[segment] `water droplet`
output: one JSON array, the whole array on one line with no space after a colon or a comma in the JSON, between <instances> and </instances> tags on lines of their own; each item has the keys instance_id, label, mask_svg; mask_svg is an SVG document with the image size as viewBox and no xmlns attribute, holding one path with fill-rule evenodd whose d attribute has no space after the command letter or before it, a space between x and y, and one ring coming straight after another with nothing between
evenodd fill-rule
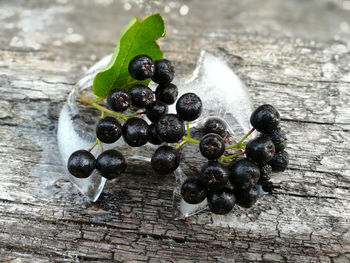
<instances>
[{"instance_id":1,"label":"water droplet","mask_svg":"<svg viewBox=\"0 0 350 263\"><path fill-rule=\"evenodd\" d=\"M132 7L130 3L125 3L123 7L124 7L125 10L131 10Z\"/></svg>"},{"instance_id":2,"label":"water droplet","mask_svg":"<svg viewBox=\"0 0 350 263\"><path fill-rule=\"evenodd\" d=\"M186 5L182 5L179 10L180 15L184 16L188 14L189 10L189 7Z\"/></svg>"},{"instance_id":3,"label":"water droplet","mask_svg":"<svg viewBox=\"0 0 350 263\"><path fill-rule=\"evenodd\" d=\"M169 6L165 6L164 8L164 12L167 13L168 13L172 10L171 9Z\"/></svg>"}]
</instances>

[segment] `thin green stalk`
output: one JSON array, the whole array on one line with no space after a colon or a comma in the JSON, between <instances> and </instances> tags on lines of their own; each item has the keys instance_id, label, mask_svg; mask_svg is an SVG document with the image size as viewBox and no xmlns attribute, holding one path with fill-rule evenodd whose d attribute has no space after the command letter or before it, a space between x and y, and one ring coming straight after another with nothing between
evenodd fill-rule
<instances>
[{"instance_id":1,"label":"thin green stalk","mask_svg":"<svg viewBox=\"0 0 350 263\"><path fill-rule=\"evenodd\" d=\"M98 139L97 139L92 146L88 151L91 152L98 143Z\"/></svg>"},{"instance_id":2,"label":"thin green stalk","mask_svg":"<svg viewBox=\"0 0 350 263\"><path fill-rule=\"evenodd\" d=\"M187 138L190 138L190 134L189 127L190 123L188 120L186 124Z\"/></svg>"},{"instance_id":3,"label":"thin green stalk","mask_svg":"<svg viewBox=\"0 0 350 263\"><path fill-rule=\"evenodd\" d=\"M99 139L95 140L97 141L101 154L104 150L101 143Z\"/></svg>"},{"instance_id":4,"label":"thin green stalk","mask_svg":"<svg viewBox=\"0 0 350 263\"><path fill-rule=\"evenodd\" d=\"M229 162L234 158L239 156L245 154L245 152L241 152L233 155L227 156L222 155L220 158L221 161L225 162Z\"/></svg>"},{"instance_id":5,"label":"thin green stalk","mask_svg":"<svg viewBox=\"0 0 350 263\"><path fill-rule=\"evenodd\" d=\"M200 142L199 140L194 140L196 139L191 138L190 134L189 125L191 123L187 122L186 125L186 135L188 136L185 136L181 139L184 140L180 142L176 147L176 149L180 148L181 146L187 142L197 144L201 143Z\"/></svg>"},{"instance_id":6,"label":"thin green stalk","mask_svg":"<svg viewBox=\"0 0 350 263\"><path fill-rule=\"evenodd\" d=\"M89 101L89 102L94 103L100 102L101 101L105 99L107 97L105 96L101 97L97 97Z\"/></svg>"},{"instance_id":7,"label":"thin green stalk","mask_svg":"<svg viewBox=\"0 0 350 263\"><path fill-rule=\"evenodd\" d=\"M197 140L191 138L183 137L183 139L186 138L185 140L188 142L196 144L200 144L200 142L201 141Z\"/></svg>"},{"instance_id":8,"label":"thin green stalk","mask_svg":"<svg viewBox=\"0 0 350 263\"><path fill-rule=\"evenodd\" d=\"M117 117L117 119L120 119L121 118L125 120L128 118L126 117L125 116L125 115L118 113L114 111L108 109L96 103L89 103L90 105L103 112L108 113Z\"/></svg>"},{"instance_id":9,"label":"thin green stalk","mask_svg":"<svg viewBox=\"0 0 350 263\"><path fill-rule=\"evenodd\" d=\"M240 148L240 147L244 141L255 129L256 128L252 128L239 142L233 145L229 146L228 146L225 148L226 150L236 148Z\"/></svg>"},{"instance_id":10,"label":"thin green stalk","mask_svg":"<svg viewBox=\"0 0 350 263\"><path fill-rule=\"evenodd\" d=\"M107 108L100 105L92 100L87 100L86 98L82 97L81 99L81 103L86 105L87 104L92 106L101 111L101 118L103 118L105 113L107 113L116 116L118 120L119 119L127 120L128 118L140 115L145 114L145 112L139 112L125 115L111 110Z\"/></svg>"},{"instance_id":11,"label":"thin green stalk","mask_svg":"<svg viewBox=\"0 0 350 263\"><path fill-rule=\"evenodd\" d=\"M187 142L188 141L184 140L180 142L175 148L177 149L181 147L181 146Z\"/></svg>"},{"instance_id":12,"label":"thin green stalk","mask_svg":"<svg viewBox=\"0 0 350 263\"><path fill-rule=\"evenodd\" d=\"M126 115L123 116L126 118L128 118L140 115L147 113L145 112L139 112L135 113Z\"/></svg>"}]
</instances>

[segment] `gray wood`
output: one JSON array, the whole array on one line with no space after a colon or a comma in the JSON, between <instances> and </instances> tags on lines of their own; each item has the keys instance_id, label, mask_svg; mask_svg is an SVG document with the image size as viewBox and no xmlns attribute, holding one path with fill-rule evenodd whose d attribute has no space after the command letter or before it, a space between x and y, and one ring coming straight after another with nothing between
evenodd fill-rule
<instances>
[{"instance_id":1,"label":"gray wood","mask_svg":"<svg viewBox=\"0 0 350 263\"><path fill-rule=\"evenodd\" d=\"M120 262L124 261L159 262L350 262L350 256L350 131L350 111L349 107L350 83L350 39L348 1L315 0L311 1L252 1L194 1L151 3L142 0L139 7L135 1L104 1L100 0L78 1L14 1L0 1L0 256L0 260L6 262ZM205 49L224 59L239 75L248 87L255 105L267 102L277 106L283 118L282 126L289 136L290 169L273 177L276 192L261 199L253 208L246 210L238 208L228 217L218 217L205 212L185 220L172 220L172 192L175 182L172 177L161 178L136 174L125 174L114 184L108 183L98 202L90 203L72 185L64 175L58 152L55 134L58 115L68 93L87 68L104 55L111 52L120 30L133 15L149 13L151 8L159 8L166 16L168 37L160 43L167 56L175 62L180 75L189 74L193 69L200 50ZM178 13L183 3L189 6L189 13L184 17ZM166 6L171 6L169 14L164 12Z\"/></svg>"}]
</instances>

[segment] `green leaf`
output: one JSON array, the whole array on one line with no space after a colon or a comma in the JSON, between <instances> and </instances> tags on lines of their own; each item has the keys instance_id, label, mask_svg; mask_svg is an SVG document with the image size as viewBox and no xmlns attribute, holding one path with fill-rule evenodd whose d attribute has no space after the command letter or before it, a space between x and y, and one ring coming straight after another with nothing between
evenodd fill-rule
<instances>
[{"instance_id":1,"label":"green leaf","mask_svg":"<svg viewBox=\"0 0 350 263\"><path fill-rule=\"evenodd\" d=\"M128 64L134 57L141 54L145 54L149 56L154 60L162 58L163 54L155 40L165 36L165 30L164 21L160 14L152 14L140 22L136 17L129 23L121 37L116 47L111 60L105 69L98 73L95 77L93 83L93 91L96 96L100 97L104 97L112 90L119 88L127 88L128 79L134 84L142 84L147 85L151 80L139 81L129 79Z\"/></svg>"}]
</instances>

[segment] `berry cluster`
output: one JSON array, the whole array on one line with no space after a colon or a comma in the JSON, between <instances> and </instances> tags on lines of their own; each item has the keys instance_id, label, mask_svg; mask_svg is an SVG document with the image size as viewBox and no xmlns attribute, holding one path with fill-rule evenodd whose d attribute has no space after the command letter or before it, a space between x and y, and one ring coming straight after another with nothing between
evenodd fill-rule
<instances>
[{"instance_id":1,"label":"berry cluster","mask_svg":"<svg viewBox=\"0 0 350 263\"><path fill-rule=\"evenodd\" d=\"M225 142L222 137L228 134L226 123L217 118L209 118L204 125L203 130L205 134L200 141L199 146L200 153L209 160L202 167L200 176L187 179L183 184L181 188L181 194L185 202L192 204L199 204L207 198L209 210L216 214L226 214L230 212L235 204L245 208L251 207L257 200L259 196L259 192L256 186L258 184L264 186L268 185L272 172L281 172L285 170L288 164L289 158L288 154L285 150L287 138L285 133L279 126L280 120L280 116L278 112L273 106L266 104L258 107L251 115L250 122L254 128L239 142L234 145L225 147ZM261 134L247 143L243 141L256 129ZM231 149L240 149L238 153L230 156L225 156L225 151ZM229 162L228 166L223 161ZM241 157L244 153L246 157Z\"/></svg>"},{"instance_id":2,"label":"berry cluster","mask_svg":"<svg viewBox=\"0 0 350 263\"><path fill-rule=\"evenodd\" d=\"M284 171L288 164L288 155L285 150L286 142L286 133L279 127L280 115L272 105L262 105L253 112L250 119L253 129L238 142L233 145L228 145L229 132L225 121L219 118L212 117L207 119L202 130L204 134L200 140L193 139L190 134L189 124L201 115L203 105L201 100L195 93L187 93L178 98L178 87L170 82L174 79L174 66L169 60L163 59L153 61L148 55L139 55L131 60L128 67L130 76L127 85L120 89L112 90L107 97L108 109L97 103L105 98L100 98L90 101L84 100L83 102L95 107L101 111L101 119L96 126L96 134L97 140L89 150L80 150L73 153L68 160L68 171L77 178L88 178L96 167L102 176L108 179L114 179L126 170L127 165L122 153L114 149L103 151L101 142L109 144L117 141L121 136L130 147L139 147L148 143L161 146L153 153L151 160L151 167L158 175L166 175L176 170L180 164L180 153L179 148L186 143L198 144L200 154L208 160L202 167L200 175L186 180L181 187L181 194L185 202L192 204L197 204L207 199L210 211L217 214L227 214L237 204L243 207L250 207L257 201L259 194L256 184L265 185L269 183L271 173ZM154 92L147 86L139 84L131 85L136 82L151 79L158 85ZM100 148L101 153L96 160L90 152L97 144ZM256 129L260 135L246 143L247 137ZM168 105L175 104L176 114L168 113ZM121 113L129 109L133 112L129 114ZM149 122L138 116L146 115ZM176 148L167 144L178 143ZM104 116L106 112L113 116ZM119 123L121 118L125 123Z\"/></svg>"},{"instance_id":3,"label":"berry cluster","mask_svg":"<svg viewBox=\"0 0 350 263\"><path fill-rule=\"evenodd\" d=\"M128 67L130 76L127 87L120 89L116 89L111 91L106 98L109 109L105 108L97 103L105 98L90 101L86 101L83 97L83 102L91 105L102 111L100 120L96 126L96 135L97 139L94 145L88 150L79 150L71 154L67 164L69 172L74 176L78 178L88 178L96 167L102 176L108 179L114 179L126 170L127 165L122 153L116 150L111 150L103 151L101 142L108 144L115 143L121 136L126 143L132 147L138 147L144 145L148 142L158 145L164 141L169 142L175 142L182 138L184 131L184 126L183 122L177 115L167 114L168 110L168 104L174 103L178 95L178 91L175 85L170 83L174 77L174 66L169 60L163 59L153 61L148 55L139 55L131 60ZM132 86L127 90L132 78L137 81L142 81L151 78L154 82L159 84L154 93L148 86L138 84ZM101 152L97 159L89 152L97 145L99 145ZM164 147L156 153L160 155L165 154L169 159L170 147ZM152 123L149 125L143 118L136 117L145 114ZM174 149L174 162L178 164L179 154ZM129 109L136 112L132 114L123 114L121 113ZM122 125L119 121L119 119L126 120ZM105 112L115 116L104 116ZM137 112L141 108L143 112ZM174 129L177 133L171 133Z\"/></svg>"}]
</instances>

